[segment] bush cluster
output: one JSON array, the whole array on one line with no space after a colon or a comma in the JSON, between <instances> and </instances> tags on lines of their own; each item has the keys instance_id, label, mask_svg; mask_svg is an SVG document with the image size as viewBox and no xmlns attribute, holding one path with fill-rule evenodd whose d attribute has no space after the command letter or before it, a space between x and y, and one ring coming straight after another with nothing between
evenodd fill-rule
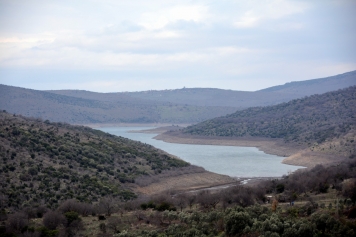
<instances>
[{"instance_id":1,"label":"bush cluster","mask_svg":"<svg viewBox=\"0 0 356 237\"><path fill-rule=\"evenodd\" d=\"M1 204L4 208L21 209L25 207L37 206L44 202L49 208L56 208L61 201L74 198L84 202L97 202L101 197L109 195L119 197L123 200L129 200L137 196L127 188L127 184L134 183L136 178L157 173L164 171L189 166L186 162L177 159L151 146L82 126L76 126L60 123L54 123L7 113L3 111L0 114L0 193L5 197Z\"/></svg>"}]
</instances>

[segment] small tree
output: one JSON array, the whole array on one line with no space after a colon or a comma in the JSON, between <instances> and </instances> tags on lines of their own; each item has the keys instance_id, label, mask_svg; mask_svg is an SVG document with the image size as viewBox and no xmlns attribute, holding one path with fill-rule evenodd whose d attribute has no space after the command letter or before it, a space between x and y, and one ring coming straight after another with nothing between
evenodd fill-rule
<instances>
[{"instance_id":1,"label":"small tree","mask_svg":"<svg viewBox=\"0 0 356 237\"><path fill-rule=\"evenodd\" d=\"M67 226L70 226L71 223L75 221L80 221L80 218L78 213L73 211L69 211L71 212L66 212L64 215L67 221Z\"/></svg>"},{"instance_id":2,"label":"small tree","mask_svg":"<svg viewBox=\"0 0 356 237\"><path fill-rule=\"evenodd\" d=\"M63 213L69 212L73 211L78 212L78 211L80 208L80 203L79 203L74 199L69 199L65 201L58 207L58 210Z\"/></svg>"},{"instance_id":3,"label":"small tree","mask_svg":"<svg viewBox=\"0 0 356 237\"><path fill-rule=\"evenodd\" d=\"M117 200L116 200L112 197L105 197L101 199L99 203L99 207L107 216L111 216L111 214L117 210Z\"/></svg>"},{"instance_id":4,"label":"small tree","mask_svg":"<svg viewBox=\"0 0 356 237\"><path fill-rule=\"evenodd\" d=\"M197 198L196 195L188 195L187 198L187 202L189 206L190 209L192 209L192 207L196 201Z\"/></svg>"},{"instance_id":5,"label":"small tree","mask_svg":"<svg viewBox=\"0 0 356 237\"><path fill-rule=\"evenodd\" d=\"M54 211L48 211L43 217L43 222L44 226L51 230L55 230L59 225L66 225L67 221L66 222L66 217L62 214L58 212Z\"/></svg>"},{"instance_id":6,"label":"small tree","mask_svg":"<svg viewBox=\"0 0 356 237\"><path fill-rule=\"evenodd\" d=\"M242 212L234 211L225 217L225 231L228 236L233 236L241 234L246 227L251 226L253 222L251 218L248 213Z\"/></svg>"},{"instance_id":7,"label":"small tree","mask_svg":"<svg viewBox=\"0 0 356 237\"><path fill-rule=\"evenodd\" d=\"M356 203L356 178L355 180L351 180L347 182L343 185L342 193L344 197L350 198L353 203Z\"/></svg>"},{"instance_id":8,"label":"small tree","mask_svg":"<svg viewBox=\"0 0 356 237\"><path fill-rule=\"evenodd\" d=\"M184 194L181 194L177 195L175 199L175 203L180 209L181 212L186 205L187 203L187 196Z\"/></svg>"},{"instance_id":9,"label":"small tree","mask_svg":"<svg viewBox=\"0 0 356 237\"><path fill-rule=\"evenodd\" d=\"M115 233L120 233L120 226L122 223L121 219L118 217L113 216L108 219L108 222L107 227L113 231Z\"/></svg>"},{"instance_id":10,"label":"small tree","mask_svg":"<svg viewBox=\"0 0 356 237\"><path fill-rule=\"evenodd\" d=\"M28 224L28 217L26 214L22 213L15 213L11 215L10 214L6 223L6 231L10 233L21 233L21 232Z\"/></svg>"},{"instance_id":11,"label":"small tree","mask_svg":"<svg viewBox=\"0 0 356 237\"><path fill-rule=\"evenodd\" d=\"M80 218L78 213L73 211L69 211L71 212L67 212L63 215L65 215L67 221L67 225L66 226L62 231L66 232L64 236L75 236L75 232L76 234L79 230L83 229L83 226L81 218Z\"/></svg>"},{"instance_id":12,"label":"small tree","mask_svg":"<svg viewBox=\"0 0 356 237\"><path fill-rule=\"evenodd\" d=\"M198 194L197 200L201 207L207 210L211 208L214 208L214 210L216 206L220 201L220 194L212 194L208 191L203 191Z\"/></svg>"}]
</instances>

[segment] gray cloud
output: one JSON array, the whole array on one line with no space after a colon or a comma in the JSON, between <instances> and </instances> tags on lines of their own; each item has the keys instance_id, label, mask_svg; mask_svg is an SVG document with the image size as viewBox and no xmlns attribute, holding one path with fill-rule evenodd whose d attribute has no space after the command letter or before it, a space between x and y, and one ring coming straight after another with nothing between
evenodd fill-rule
<instances>
[{"instance_id":1,"label":"gray cloud","mask_svg":"<svg viewBox=\"0 0 356 237\"><path fill-rule=\"evenodd\" d=\"M88 1L45 1L35 0L25 1L0 1L0 83L39 89L84 89L100 91L126 90L130 91L188 87L216 87L239 90L254 90L295 80L302 80L332 75L356 69L356 32L355 1L295 1L291 0L249 1L163 1Z\"/></svg>"}]
</instances>

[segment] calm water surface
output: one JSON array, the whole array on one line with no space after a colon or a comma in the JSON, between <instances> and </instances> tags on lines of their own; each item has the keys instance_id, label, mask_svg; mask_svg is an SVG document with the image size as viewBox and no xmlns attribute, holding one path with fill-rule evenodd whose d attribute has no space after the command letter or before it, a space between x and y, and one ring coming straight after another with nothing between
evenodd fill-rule
<instances>
[{"instance_id":1,"label":"calm water surface","mask_svg":"<svg viewBox=\"0 0 356 237\"><path fill-rule=\"evenodd\" d=\"M98 129L111 134L124 137L152 145L178 157L194 165L200 166L209 171L234 177L276 177L284 175L304 167L287 165L281 163L284 158L282 157L267 154L253 147L215 146L217 145L202 145L182 144L168 143L153 139L156 134L132 133L127 131L149 129L153 127L106 127L104 128L98 128Z\"/></svg>"}]
</instances>

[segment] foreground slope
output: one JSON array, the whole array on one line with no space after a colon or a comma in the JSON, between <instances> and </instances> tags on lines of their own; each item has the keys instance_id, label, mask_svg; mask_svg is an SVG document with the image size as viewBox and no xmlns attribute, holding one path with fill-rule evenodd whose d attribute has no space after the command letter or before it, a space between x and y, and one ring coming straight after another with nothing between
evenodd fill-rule
<instances>
[{"instance_id":1,"label":"foreground slope","mask_svg":"<svg viewBox=\"0 0 356 237\"><path fill-rule=\"evenodd\" d=\"M136 195L130 190L136 178L145 175L154 174L169 169L190 166L186 162L177 159L149 145L123 138L110 135L100 131L81 126L76 126L60 123L52 123L35 119L31 119L17 115L12 115L5 112L0 112L0 179L1 185L0 190L2 202L8 202L8 206L17 208L25 206L44 204L51 206L56 206L58 202L72 198L88 202L96 202L101 196L111 195L119 197L123 200L130 199Z\"/></svg>"}]
</instances>

